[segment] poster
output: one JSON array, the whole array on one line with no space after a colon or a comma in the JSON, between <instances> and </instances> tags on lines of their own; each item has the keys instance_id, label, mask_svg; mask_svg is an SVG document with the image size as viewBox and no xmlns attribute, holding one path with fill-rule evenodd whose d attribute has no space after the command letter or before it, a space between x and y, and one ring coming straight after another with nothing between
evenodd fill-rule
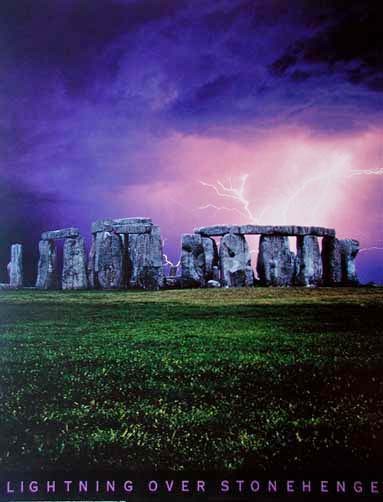
<instances>
[{"instance_id":1,"label":"poster","mask_svg":"<svg viewBox=\"0 0 383 502\"><path fill-rule=\"evenodd\" d=\"M383 144L381 8L378 1L196 0L3 0L0 5L1 101L0 327L0 499L5 501L98 500L199 500L340 499L382 496L383 387L382 356L382 202Z\"/></svg>"}]
</instances>

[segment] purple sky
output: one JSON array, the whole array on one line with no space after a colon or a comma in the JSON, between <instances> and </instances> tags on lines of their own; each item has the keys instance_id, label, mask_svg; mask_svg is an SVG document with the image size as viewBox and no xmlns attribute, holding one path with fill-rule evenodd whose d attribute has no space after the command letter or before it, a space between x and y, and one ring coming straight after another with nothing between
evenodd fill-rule
<instances>
[{"instance_id":1,"label":"purple sky","mask_svg":"<svg viewBox=\"0 0 383 502\"><path fill-rule=\"evenodd\" d=\"M2 0L0 7L0 48L2 72L0 83L1 215L0 280L5 281L10 243L25 243L27 278L32 281L36 272L38 236L43 230L77 225L88 239L92 220L105 217L149 216L161 226L167 252L173 261L178 259L180 234L200 225L227 222L291 223L336 226L339 236L359 238L363 251L357 261L361 280L383 282L382 182L383 158L383 56L380 14L377 1L245 0ZM247 176L242 199L220 198L215 191L218 179L226 186L240 187L242 174ZM247 214L243 199L249 202Z\"/></svg>"}]
</instances>

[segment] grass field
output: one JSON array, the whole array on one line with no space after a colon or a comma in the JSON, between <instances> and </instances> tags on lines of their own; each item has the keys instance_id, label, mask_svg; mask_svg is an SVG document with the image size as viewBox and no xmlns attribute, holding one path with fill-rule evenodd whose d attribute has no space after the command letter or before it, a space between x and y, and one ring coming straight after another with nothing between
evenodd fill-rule
<instances>
[{"instance_id":1,"label":"grass field","mask_svg":"<svg viewBox=\"0 0 383 502\"><path fill-rule=\"evenodd\" d=\"M5 291L0 295L0 468L24 471L31 469L86 468L196 470L272 469L276 466L319 466L325 461L328 468L344 467L383 461L383 385L382 288L332 289L270 289L254 288L233 290L191 290L152 292L71 292Z\"/></svg>"}]
</instances>

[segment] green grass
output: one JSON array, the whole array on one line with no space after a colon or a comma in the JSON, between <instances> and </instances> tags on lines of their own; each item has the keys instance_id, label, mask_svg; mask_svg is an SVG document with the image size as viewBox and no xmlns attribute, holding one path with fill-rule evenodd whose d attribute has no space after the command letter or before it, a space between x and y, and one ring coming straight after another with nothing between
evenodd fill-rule
<instances>
[{"instance_id":1,"label":"green grass","mask_svg":"<svg viewBox=\"0 0 383 502\"><path fill-rule=\"evenodd\" d=\"M255 289L230 290L190 290L159 292L69 292L5 291L0 297L0 468L10 470L84 468L199 470L269 469L286 466L320 465L326 459L328 468L382 460L383 432L383 342L381 322L383 290L379 288L337 289Z\"/></svg>"}]
</instances>

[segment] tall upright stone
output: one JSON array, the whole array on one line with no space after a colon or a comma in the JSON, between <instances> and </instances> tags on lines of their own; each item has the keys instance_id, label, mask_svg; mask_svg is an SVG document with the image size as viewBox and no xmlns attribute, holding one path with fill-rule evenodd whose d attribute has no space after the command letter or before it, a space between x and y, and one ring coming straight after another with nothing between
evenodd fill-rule
<instances>
[{"instance_id":1,"label":"tall upright stone","mask_svg":"<svg viewBox=\"0 0 383 502\"><path fill-rule=\"evenodd\" d=\"M341 247L340 241L334 237L325 236L322 241L322 251L323 279L324 285L328 286L332 286L336 285L341 284L342 280L342 270Z\"/></svg>"},{"instance_id":2,"label":"tall upright stone","mask_svg":"<svg viewBox=\"0 0 383 502\"><path fill-rule=\"evenodd\" d=\"M69 238L65 239L63 251L62 289L86 289L88 286L86 266L86 259L85 244L82 237L78 237L76 238Z\"/></svg>"},{"instance_id":3,"label":"tall upright stone","mask_svg":"<svg viewBox=\"0 0 383 502\"><path fill-rule=\"evenodd\" d=\"M181 240L181 277L183 286L196 287L205 286L205 252L201 236L197 234L183 234Z\"/></svg>"},{"instance_id":4,"label":"tall upright stone","mask_svg":"<svg viewBox=\"0 0 383 502\"><path fill-rule=\"evenodd\" d=\"M220 243L219 255L221 271L221 281L223 286L232 287L239 287L254 286L254 275L251 264L251 257L247 242L244 236L232 233L223 236Z\"/></svg>"},{"instance_id":5,"label":"tall upright stone","mask_svg":"<svg viewBox=\"0 0 383 502\"><path fill-rule=\"evenodd\" d=\"M297 237L297 245L296 268L295 284L303 286L319 286L322 282L322 276L323 272L322 267L322 262L318 240L317 236L307 235Z\"/></svg>"},{"instance_id":6,"label":"tall upright stone","mask_svg":"<svg viewBox=\"0 0 383 502\"><path fill-rule=\"evenodd\" d=\"M97 233L92 234L92 240L91 245L88 257L87 268L88 286L92 289L98 289L99 287L97 275L95 269L96 251L96 247Z\"/></svg>"},{"instance_id":7,"label":"tall upright stone","mask_svg":"<svg viewBox=\"0 0 383 502\"><path fill-rule=\"evenodd\" d=\"M295 267L295 257L294 253L290 251L288 236L261 235L259 246L259 251L257 263L257 273L262 284L268 286L290 286L293 282Z\"/></svg>"},{"instance_id":8,"label":"tall upright stone","mask_svg":"<svg viewBox=\"0 0 383 502\"><path fill-rule=\"evenodd\" d=\"M150 290L157 290L164 285L163 257L162 242L159 226L152 225L150 233L132 234L128 234L127 239L127 265L128 283L129 287Z\"/></svg>"},{"instance_id":9,"label":"tall upright stone","mask_svg":"<svg viewBox=\"0 0 383 502\"><path fill-rule=\"evenodd\" d=\"M57 266L57 253L55 243L53 240L40 240L39 245L39 256L37 277L36 284L36 288L49 290L52 289L58 289L59 285Z\"/></svg>"},{"instance_id":10,"label":"tall upright stone","mask_svg":"<svg viewBox=\"0 0 383 502\"><path fill-rule=\"evenodd\" d=\"M218 250L217 245L214 239L207 237L202 237L202 245L204 252L205 269L204 274L204 278L205 282L213 279L213 271L214 267L218 266L219 260Z\"/></svg>"},{"instance_id":11,"label":"tall upright stone","mask_svg":"<svg viewBox=\"0 0 383 502\"><path fill-rule=\"evenodd\" d=\"M96 234L95 243L93 267L93 282L97 284L97 286L103 289L117 289L123 287L124 281L124 249L121 237L114 232L104 231Z\"/></svg>"},{"instance_id":12,"label":"tall upright stone","mask_svg":"<svg viewBox=\"0 0 383 502\"><path fill-rule=\"evenodd\" d=\"M9 283L11 288L19 288L23 286L23 250L21 244L13 244L11 247L11 260L9 266Z\"/></svg>"},{"instance_id":13,"label":"tall upright stone","mask_svg":"<svg viewBox=\"0 0 383 502\"><path fill-rule=\"evenodd\" d=\"M341 261L342 279L342 283L346 285L355 285L359 283L356 271L355 263L355 259L359 251L359 243L357 240L349 239L343 239L339 241L340 245Z\"/></svg>"}]
</instances>

